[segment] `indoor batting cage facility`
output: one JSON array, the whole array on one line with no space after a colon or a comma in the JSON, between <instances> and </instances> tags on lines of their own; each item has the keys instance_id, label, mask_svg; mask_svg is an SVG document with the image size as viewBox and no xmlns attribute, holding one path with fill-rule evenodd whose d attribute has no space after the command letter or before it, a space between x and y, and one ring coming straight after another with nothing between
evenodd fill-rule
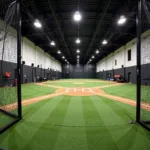
<instances>
[{"instance_id":1,"label":"indoor batting cage facility","mask_svg":"<svg viewBox=\"0 0 150 150\"><path fill-rule=\"evenodd\" d=\"M150 42L150 0L47 0L0 0L0 149L5 150L100 150L149 150L150 146Z\"/></svg>"}]
</instances>

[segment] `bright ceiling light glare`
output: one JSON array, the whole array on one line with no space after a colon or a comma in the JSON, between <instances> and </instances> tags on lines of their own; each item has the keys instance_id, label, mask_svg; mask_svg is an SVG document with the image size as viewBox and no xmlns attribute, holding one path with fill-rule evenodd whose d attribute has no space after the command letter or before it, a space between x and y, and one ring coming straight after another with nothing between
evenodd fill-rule
<instances>
[{"instance_id":1,"label":"bright ceiling light glare","mask_svg":"<svg viewBox=\"0 0 150 150\"><path fill-rule=\"evenodd\" d=\"M81 42L79 38L77 38L76 41L77 44L80 44Z\"/></svg>"},{"instance_id":2,"label":"bright ceiling light glare","mask_svg":"<svg viewBox=\"0 0 150 150\"><path fill-rule=\"evenodd\" d=\"M96 56L92 56L93 60L95 57Z\"/></svg>"},{"instance_id":3,"label":"bright ceiling light glare","mask_svg":"<svg viewBox=\"0 0 150 150\"><path fill-rule=\"evenodd\" d=\"M126 17L122 15L119 19L118 22L119 25L121 25L125 23L127 19Z\"/></svg>"},{"instance_id":4,"label":"bright ceiling light glare","mask_svg":"<svg viewBox=\"0 0 150 150\"><path fill-rule=\"evenodd\" d=\"M97 51L94 53L99 54L99 50L95 50Z\"/></svg>"},{"instance_id":5,"label":"bright ceiling light glare","mask_svg":"<svg viewBox=\"0 0 150 150\"><path fill-rule=\"evenodd\" d=\"M50 44L53 46L55 46L55 42L53 41L52 40Z\"/></svg>"},{"instance_id":6,"label":"bright ceiling light glare","mask_svg":"<svg viewBox=\"0 0 150 150\"><path fill-rule=\"evenodd\" d=\"M79 53L80 53L80 50L78 48L76 52Z\"/></svg>"},{"instance_id":7,"label":"bright ceiling light glare","mask_svg":"<svg viewBox=\"0 0 150 150\"><path fill-rule=\"evenodd\" d=\"M66 57L62 56L63 59L66 59L64 58Z\"/></svg>"},{"instance_id":8,"label":"bright ceiling light glare","mask_svg":"<svg viewBox=\"0 0 150 150\"><path fill-rule=\"evenodd\" d=\"M57 53L60 54L61 54L61 51L59 49Z\"/></svg>"},{"instance_id":9,"label":"bright ceiling light glare","mask_svg":"<svg viewBox=\"0 0 150 150\"><path fill-rule=\"evenodd\" d=\"M104 45L106 45L108 43L107 40L104 39L102 43Z\"/></svg>"},{"instance_id":10,"label":"bright ceiling light glare","mask_svg":"<svg viewBox=\"0 0 150 150\"><path fill-rule=\"evenodd\" d=\"M82 17L79 11L76 11L73 18L74 18L75 21L78 22L82 19Z\"/></svg>"},{"instance_id":11,"label":"bright ceiling light glare","mask_svg":"<svg viewBox=\"0 0 150 150\"><path fill-rule=\"evenodd\" d=\"M65 61L66 62L67 62L66 58Z\"/></svg>"},{"instance_id":12,"label":"bright ceiling light glare","mask_svg":"<svg viewBox=\"0 0 150 150\"><path fill-rule=\"evenodd\" d=\"M37 19L34 21L34 26L38 28L41 28L42 26L41 22Z\"/></svg>"},{"instance_id":13,"label":"bright ceiling light glare","mask_svg":"<svg viewBox=\"0 0 150 150\"><path fill-rule=\"evenodd\" d=\"M80 58L79 54L78 56L77 54L77 58Z\"/></svg>"}]
</instances>

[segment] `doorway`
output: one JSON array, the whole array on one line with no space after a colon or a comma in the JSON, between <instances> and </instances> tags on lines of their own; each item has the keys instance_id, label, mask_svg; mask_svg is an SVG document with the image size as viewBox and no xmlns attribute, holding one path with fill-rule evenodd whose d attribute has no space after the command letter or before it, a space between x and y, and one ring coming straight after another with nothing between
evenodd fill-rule
<instances>
[{"instance_id":1,"label":"doorway","mask_svg":"<svg viewBox=\"0 0 150 150\"><path fill-rule=\"evenodd\" d=\"M128 82L131 82L131 72L128 72Z\"/></svg>"}]
</instances>

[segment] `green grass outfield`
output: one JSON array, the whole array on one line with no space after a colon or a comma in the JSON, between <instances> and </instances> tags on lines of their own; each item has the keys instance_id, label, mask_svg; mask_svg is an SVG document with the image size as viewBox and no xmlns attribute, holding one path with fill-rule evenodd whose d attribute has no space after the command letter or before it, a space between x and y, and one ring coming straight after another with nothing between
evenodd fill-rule
<instances>
[{"instance_id":1,"label":"green grass outfield","mask_svg":"<svg viewBox=\"0 0 150 150\"><path fill-rule=\"evenodd\" d=\"M97 96L79 97L63 96L60 96L36 103L23 107L23 120L2 134L0 136L0 147L9 150L149 150L150 146L150 133L137 124L129 124L128 122L135 119L135 107L122 103L115 101L102 97ZM42 90L37 92L40 96L42 94ZM32 92L29 93L32 94L27 97L33 97ZM128 91L128 85L126 90ZM34 87L31 88L34 90Z\"/></svg>"},{"instance_id":2,"label":"green grass outfield","mask_svg":"<svg viewBox=\"0 0 150 150\"><path fill-rule=\"evenodd\" d=\"M136 85L134 84L124 84L117 86L113 87L109 87L102 89L106 92L105 93L112 95L121 97L126 98L133 100L136 100ZM150 92L150 87L149 90Z\"/></svg>"},{"instance_id":3,"label":"green grass outfield","mask_svg":"<svg viewBox=\"0 0 150 150\"><path fill-rule=\"evenodd\" d=\"M96 80L88 79L90 80L84 79L69 79L71 80L66 80L54 81L50 81L43 83L45 84L54 86L69 87L98 87L106 85L109 85L113 83L114 82L109 82L105 81L104 83L104 81ZM79 84L80 83L82 84Z\"/></svg>"},{"instance_id":4,"label":"green grass outfield","mask_svg":"<svg viewBox=\"0 0 150 150\"><path fill-rule=\"evenodd\" d=\"M113 87L115 86L103 88L102 91L103 89L105 93L112 95L121 97L130 99L131 100L136 100L136 85L134 84L124 84L117 86ZM150 95L150 86L142 86L141 95L143 103L144 101L149 101Z\"/></svg>"},{"instance_id":5,"label":"green grass outfield","mask_svg":"<svg viewBox=\"0 0 150 150\"><path fill-rule=\"evenodd\" d=\"M41 96L51 94L57 89L49 87L44 87L34 84L25 84L23 85L22 86L22 99L25 100L27 99ZM6 87L4 88L0 88L1 97L0 98L0 106L6 106L4 105L15 103L17 100L17 95L16 91L17 91L16 87ZM14 120L10 117L9 117L2 113L0 113L0 127L6 126L5 125L10 123L10 122ZM17 114L17 110L12 110L11 112L15 114Z\"/></svg>"},{"instance_id":6,"label":"green grass outfield","mask_svg":"<svg viewBox=\"0 0 150 150\"><path fill-rule=\"evenodd\" d=\"M54 92L56 89L51 87L47 87L41 86L34 84L25 84L23 85L22 86L22 98L23 100L36 97L42 96L54 93Z\"/></svg>"},{"instance_id":7,"label":"green grass outfield","mask_svg":"<svg viewBox=\"0 0 150 150\"><path fill-rule=\"evenodd\" d=\"M57 89L50 87L44 87L34 84L25 84L23 85L22 86L22 100L26 100L27 99L41 96L50 94L55 93L53 92ZM17 92L17 88L15 87L8 87L4 88L0 88L0 95L1 95L0 99L0 103L1 107L3 105L10 104L14 102L16 102L17 97L16 90Z\"/></svg>"}]
</instances>

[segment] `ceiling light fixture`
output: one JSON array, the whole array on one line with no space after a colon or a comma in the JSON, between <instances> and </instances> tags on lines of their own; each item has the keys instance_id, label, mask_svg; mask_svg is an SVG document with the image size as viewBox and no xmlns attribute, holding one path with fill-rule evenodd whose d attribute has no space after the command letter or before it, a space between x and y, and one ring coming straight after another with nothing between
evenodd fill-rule
<instances>
[{"instance_id":1,"label":"ceiling light fixture","mask_svg":"<svg viewBox=\"0 0 150 150\"><path fill-rule=\"evenodd\" d=\"M79 54L78 56L77 54L77 58L80 58Z\"/></svg>"},{"instance_id":2,"label":"ceiling light fixture","mask_svg":"<svg viewBox=\"0 0 150 150\"><path fill-rule=\"evenodd\" d=\"M61 51L59 49L57 53L60 54L61 54Z\"/></svg>"},{"instance_id":3,"label":"ceiling light fixture","mask_svg":"<svg viewBox=\"0 0 150 150\"><path fill-rule=\"evenodd\" d=\"M97 51L94 53L99 54L99 50L95 50Z\"/></svg>"},{"instance_id":4,"label":"ceiling light fixture","mask_svg":"<svg viewBox=\"0 0 150 150\"><path fill-rule=\"evenodd\" d=\"M118 24L121 25L125 23L127 19L126 17L122 15L122 17L121 15L118 21Z\"/></svg>"},{"instance_id":5,"label":"ceiling light fixture","mask_svg":"<svg viewBox=\"0 0 150 150\"><path fill-rule=\"evenodd\" d=\"M42 26L41 22L37 19L34 21L34 26L38 28L41 28Z\"/></svg>"},{"instance_id":6,"label":"ceiling light fixture","mask_svg":"<svg viewBox=\"0 0 150 150\"><path fill-rule=\"evenodd\" d=\"M82 19L82 16L79 11L76 11L74 15L74 20L78 22Z\"/></svg>"},{"instance_id":7,"label":"ceiling light fixture","mask_svg":"<svg viewBox=\"0 0 150 150\"><path fill-rule=\"evenodd\" d=\"M79 38L77 38L76 41L77 44L80 44L81 42Z\"/></svg>"},{"instance_id":8,"label":"ceiling light fixture","mask_svg":"<svg viewBox=\"0 0 150 150\"><path fill-rule=\"evenodd\" d=\"M52 40L50 44L53 46L55 46L55 42L53 41Z\"/></svg>"},{"instance_id":9,"label":"ceiling light fixture","mask_svg":"<svg viewBox=\"0 0 150 150\"><path fill-rule=\"evenodd\" d=\"M94 59L95 57L93 54L92 58Z\"/></svg>"},{"instance_id":10,"label":"ceiling light fixture","mask_svg":"<svg viewBox=\"0 0 150 150\"><path fill-rule=\"evenodd\" d=\"M108 43L107 40L104 39L102 43L104 45L106 45Z\"/></svg>"},{"instance_id":11,"label":"ceiling light fixture","mask_svg":"<svg viewBox=\"0 0 150 150\"><path fill-rule=\"evenodd\" d=\"M64 55L62 58L65 59Z\"/></svg>"},{"instance_id":12,"label":"ceiling light fixture","mask_svg":"<svg viewBox=\"0 0 150 150\"><path fill-rule=\"evenodd\" d=\"M79 53L80 53L80 50L78 48L76 52Z\"/></svg>"}]
</instances>

